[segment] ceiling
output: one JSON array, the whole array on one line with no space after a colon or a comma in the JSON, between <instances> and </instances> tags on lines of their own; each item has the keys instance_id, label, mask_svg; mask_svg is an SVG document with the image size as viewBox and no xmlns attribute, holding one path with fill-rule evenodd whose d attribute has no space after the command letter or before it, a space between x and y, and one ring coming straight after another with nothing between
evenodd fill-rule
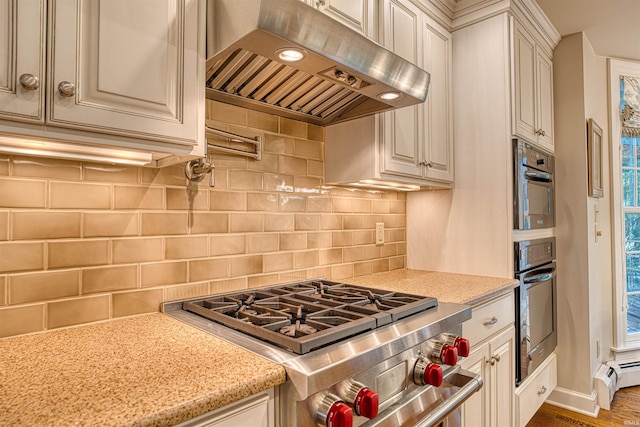
<instances>
[{"instance_id":1,"label":"ceiling","mask_svg":"<svg viewBox=\"0 0 640 427\"><path fill-rule=\"evenodd\" d=\"M597 55L625 59L640 61L640 0L536 0L539 5L562 36L582 31L586 34Z\"/></svg>"}]
</instances>

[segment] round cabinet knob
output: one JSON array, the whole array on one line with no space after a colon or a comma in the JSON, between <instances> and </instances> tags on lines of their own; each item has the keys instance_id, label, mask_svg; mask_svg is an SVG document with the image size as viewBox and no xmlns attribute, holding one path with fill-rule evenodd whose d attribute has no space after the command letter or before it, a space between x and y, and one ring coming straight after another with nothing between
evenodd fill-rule
<instances>
[{"instance_id":1,"label":"round cabinet knob","mask_svg":"<svg viewBox=\"0 0 640 427\"><path fill-rule=\"evenodd\" d=\"M327 427L352 427L353 423L353 410L337 396L329 393L330 394L325 395L317 412L317 417L321 425L325 425Z\"/></svg>"},{"instance_id":2,"label":"round cabinet knob","mask_svg":"<svg viewBox=\"0 0 640 427\"><path fill-rule=\"evenodd\" d=\"M354 404L354 409L356 414L367 418L372 419L376 417L378 413L379 403L379 398L378 393L364 386L358 393L355 399Z\"/></svg>"},{"instance_id":3,"label":"round cabinet knob","mask_svg":"<svg viewBox=\"0 0 640 427\"><path fill-rule=\"evenodd\" d=\"M432 363L423 357L419 357L414 367L413 374L413 380L418 385L431 385L439 388L443 381L443 371L441 366L435 363Z\"/></svg>"},{"instance_id":4,"label":"round cabinet knob","mask_svg":"<svg viewBox=\"0 0 640 427\"><path fill-rule=\"evenodd\" d=\"M66 97L70 97L75 95L75 87L71 82L65 81L63 81L59 83L58 88L59 94Z\"/></svg>"},{"instance_id":5,"label":"round cabinet knob","mask_svg":"<svg viewBox=\"0 0 640 427\"><path fill-rule=\"evenodd\" d=\"M20 76L19 81L20 83L25 89L34 90L39 88L39 78L34 75L29 73L25 73Z\"/></svg>"}]
</instances>

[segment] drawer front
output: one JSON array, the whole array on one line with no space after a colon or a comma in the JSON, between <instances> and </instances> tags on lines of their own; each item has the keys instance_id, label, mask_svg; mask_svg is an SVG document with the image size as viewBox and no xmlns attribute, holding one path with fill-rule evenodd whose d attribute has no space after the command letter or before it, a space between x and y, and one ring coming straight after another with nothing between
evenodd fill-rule
<instances>
[{"instance_id":1,"label":"drawer front","mask_svg":"<svg viewBox=\"0 0 640 427\"><path fill-rule=\"evenodd\" d=\"M473 309L472 314L472 318L463 324L463 336L469 340L472 346L475 346L514 322L515 316L515 309L514 294L510 293L500 298Z\"/></svg>"},{"instance_id":2,"label":"drawer front","mask_svg":"<svg viewBox=\"0 0 640 427\"><path fill-rule=\"evenodd\" d=\"M524 427L537 411L549 396L557 384L557 362L556 355L554 352L525 382L516 389L516 403L517 417L520 427Z\"/></svg>"}]
</instances>

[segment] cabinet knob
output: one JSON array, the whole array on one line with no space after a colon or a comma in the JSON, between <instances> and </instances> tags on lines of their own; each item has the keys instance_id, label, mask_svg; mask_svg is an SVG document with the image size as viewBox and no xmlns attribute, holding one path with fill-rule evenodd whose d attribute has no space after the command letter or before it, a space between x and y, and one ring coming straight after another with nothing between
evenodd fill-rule
<instances>
[{"instance_id":1,"label":"cabinet knob","mask_svg":"<svg viewBox=\"0 0 640 427\"><path fill-rule=\"evenodd\" d=\"M433 164L430 160L429 162L425 161L421 161L419 164L419 165L427 167L432 167L433 165Z\"/></svg>"},{"instance_id":2,"label":"cabinet knob","mask_svg":"<svg viewBox=\"0 0 640 427\"><path fill-rule=\"evenodd\" d=\"M496 362L500 362L500 355L497 354L493 356L493 360L494 358Z\"/></svg>"},{"instance_id":3,"label":"cabinet knob","mask_svg":"<svg viewBox=\"0 0 640 427\"><path fill-rule=\"evenodd\" d=\"M536 135L542 136L546 136L546 132L543 129L539 129L535 131Z\"/></svg>"},{"instance_id":4,"label":"cabinet knob","mask_svg":"<svg viewBox=\"0 0 640 427\"><path fill-rule=\"evenodd\" d=\"M316 6L317 8L324 7L326 4L326 0L317 0L316 2Z\"/></svg>"},{"instance_id":5,"label":"cabinet knob","mask_svg":"<svg viewBox=\"0 0 640 427\"><path fill-rule=\"evenodd\" d=\"M28 73L25 73L20 76L19 81L20 83L25 89L34 90L39 88L39 81L38 77L37 77L32 74Z\"/></svg>"},{"instance_id":6,"label":"cabinet knob","mask_svg":"<svg viewBox=\"0 0 640 427\"><path fill-rule=\"evenodd\" d=\"M70 97L75 95L75 84L74 86L71 82L65 81L63 81L59 83L58 88L59 94L66 97Z\"/></svg>"}]
</instances>

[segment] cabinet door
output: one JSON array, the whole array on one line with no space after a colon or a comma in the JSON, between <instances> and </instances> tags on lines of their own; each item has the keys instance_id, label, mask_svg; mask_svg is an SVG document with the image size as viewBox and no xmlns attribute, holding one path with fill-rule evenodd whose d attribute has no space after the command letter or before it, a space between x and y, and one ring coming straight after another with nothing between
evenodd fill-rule
<instances>
[{"instance_id":1,"label":"cabinet door","mask_svg":"<svg viewBox=\"0 0 640 427\"><path fill-rule=\"evenodd\" d=\"M530 35L516 22L514 26L514 44L513 48L514 62L514 94L513 98L514 122L514 132L519 135L533 142L537 141L536 108L536 84L535 71L536 61L535 42L532 36Z\"/></svg>"},{"instance_id":2,"label":"cabinet door","mask_svg":"<svg viewBox=\"0 0 640 427\"><path fill-rule=\"evenodd\" d=\"M452 91L451 84L452 78L451 33L431 19L425 16L423 27L423 49L424 67L430 74L430 84L427 99L423 107L424 114L423 123L424 128L423 149L425 170L423 175L427 178L453 182L454 177L453 168L454 158L453 154Z\"/></svg>"},{"instance_id":3,"label":"cabinet door","mask_svg":"<svg viewBox=\"0 0 640 427\"><path fill-rule=\"evenodd\" d=\"M513 426L514 416L514 412L513 407L515 382L514 341L514 328L512 327L491 340L490 345L491 352L490 356L495 362L491 367L491 383L492 387L491 406L491 415L492 419L491 426L500 427L508 427Z\"/></svg>"},{"instance_id":4,"label":"cabinet door","mask_svg":"<svg viewBox=\"0 0 640 427\"><path fill-rule=\"evenodd\" d=\"M122 134L135 137L160 140L187 147L194 145L199 140L202 103L200 99L204 89L199 63L202 38L199 34L203 29L198 16L199 0L51 0L50 4L48 105L47 118L50 124L99 132Z\"/></svg>"},{"instance_id":5,"label":"cabinet door","mask_svg":"<svg viewBox=\"0 0 640 427\"><path fill-rule=\"evenodd\" d=\"M341 22L347 26L359 32L372 38L375 38L375 20L374 16L375 8L375 4L374 0L312 0L312 4L324 13Z\"/></svg>"},{"instance_id":6,"label":"cabinet door","mask_svg":"<svg viewBox=\"0 0 640 427\"><path fill-rule=\"evenodd\" d=\"M471 396L461 407L463 426L468 427L484 427L489 426L490 417L489 410L489 400L491 385L489 376L487 374L487 368L489 365L489 344L485 344L476 349L465 359L461 363L462 368L469 371L482 376L484 382L483 387Z\"/></svg>"},{"instance_id":7,"label":"cabinet door","mask_svg":"<svg viewBox=\"0 0 640 427\"><path fill-rule=\"evenodd\" d=\"M44 0L0 0L0 118L32 122L41 122L45 119L43 114L45 55L45 17Z\"/></svg>"},{"instance_id":8,"label":"cabinet door","mask_svg":"<svg viewBox=\"0 0 640 427\"><path fill-rule=\"evenodd\" d=\"M540 131L538 137L538 143L552 152L554 148L553 135L554 131L553 120L553 75L552 60L538 49L536 66L537 72L537 81L538 119L537 123Z\"/></svg>"},{"instance_id":9,"label":"cabinet door","mask_svg":"<svg viewBox=\"0 0 640 427\"><path fill-rule=\"evenodd\" d=\"M420 111L418 106L411 106L383 113L383 129L381 165L381 172L407 175L420 178L422 174L422 168L420 164L423 154L419 142L422 138L420 126ZM383 16L383 46L416 65L421 63L421 47L419 38L421 34L421 22L422 12L411 3L398 0L384 0Z\"/></svg>"}]
</instances>

